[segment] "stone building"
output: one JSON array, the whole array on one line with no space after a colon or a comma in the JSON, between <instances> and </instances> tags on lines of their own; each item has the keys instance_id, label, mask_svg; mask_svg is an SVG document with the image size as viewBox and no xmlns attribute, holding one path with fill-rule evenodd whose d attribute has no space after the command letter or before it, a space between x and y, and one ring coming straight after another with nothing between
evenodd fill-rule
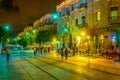
<instances>
[{"instance_id":1,"label":"stone building","mask_svg":"<svg viewBox=\"0 0 120 80\"><path fill-rule=\"evenodd\" d=\"M62 4L57 5L57 11L59 15L58 24L57 26L58 38L61 42L61 44L67 45L69 47L73 46L71 47L77 46L81 48L85 48L90 45L91 49L95 48L99 48L99 49L103 47L106 49L107 49L111 48L108 46L113 45L115 47L119 45L120 47L120 36L119 38L120 33L119 28L120 30L120 0L66 0L61 3Z\"/></svg>"}]
</instances>

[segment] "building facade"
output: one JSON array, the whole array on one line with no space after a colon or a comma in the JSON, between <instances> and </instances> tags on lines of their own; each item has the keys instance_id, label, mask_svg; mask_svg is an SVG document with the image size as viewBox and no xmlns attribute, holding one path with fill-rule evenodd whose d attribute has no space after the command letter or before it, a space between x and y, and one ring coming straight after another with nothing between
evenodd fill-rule
<instances>
[{"instance_id":1,"label":"building facade","mask_svg":"<svg viewBox=\"0 0 120 80\"><path fill-rule=\"evenodd\" d=\"M56 48L60 46L57 46L57 43L59 43L56 39L56 35L57 29L56 31L57 21L56 23L57 17L57 13L55 12L50 12L52 13L48 13L43 16L39 19L34 22L34 28L38 30L38 33L40 31L44 31L48 30L54 34L54 37L51 37L51 39L54 41L42 42L41 41L41 46L47 47L50 46L48 47L52 47ZM45 36L50 36L48 35L47 35ZM43 34L44 34L44 33L43 32ZM53 38L54 39L52 39L52 38Z\"/></svg>"},{"instance_id":2,"label":"building facade","mask_svg":"<svg viewBox=\"0 0 120 80\"><path fill-rule=\"evenodd\" d=\"M34 27L38 28L40 30L48 29L52 29L55 28L55 19L53 19L53 14L52 13L48 13L46 14L39 19L34 22Z\"/></svg>"},{"instance_id":3,"label":"building facade","mask_svg":"<svg viewBox=\"0 0 120 80\"><path fill-rule=\"evenodd\" d=\"M57 6L57 11L59 15L58 23L57 28L58 34L58 38L61 42L61 44L63 44L72 47L70 46L74 47L85 48L85 49L89 47L92 49L101 48L109 49L111 45L113 45L115 49L120 43L120 39L119 36L120 30L119 32L120 26L120 1L118 0L65 0L65 1L58 5Z\"/></svg>"}]
</instances>

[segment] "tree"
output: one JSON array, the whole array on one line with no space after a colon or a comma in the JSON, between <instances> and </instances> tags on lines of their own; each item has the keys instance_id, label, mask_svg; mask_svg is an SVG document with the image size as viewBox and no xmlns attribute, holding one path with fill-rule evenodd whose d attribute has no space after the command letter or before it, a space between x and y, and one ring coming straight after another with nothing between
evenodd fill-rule
<instances>
[{"instance_id":1,"label":"tree","mask_svg":"<svg viewBox=\"0 0 120 80\"><path fill-rule=\"evenodd\" d=\"M23 46L24 47L28 46L26 45L28 44L26 39L22 38L18 40L17 41L18 44Z\"/></svg>"},{"instance_id":2,"label":"tree","mask_svg":"<svg viewBox=\"0 0 120 80\"><path fill-rule=\"evenodd\" d=\"M40 45L42 41L44 43L45 42L52 41L53 37L55 36L54 32L53 32L49 30L41 30L43 31L39 31L36 38L36 42L40 43Z\"/></svg>"},{"instance_id":3,"label":"tree","mask_svg":"<svg viewBox=\"0 0 120 80\"><path fill-rule=\"evenodd\" d=\"M9 37L10 37L10 31L8 30L8 26L6 29L6 26L0 26L0 40L2 40L3 44L4 45Z\"/></svg>"},{"instance_id":4,"label":"tree","mask_svg":"<svg viewBox=\"0 0 120 80\"><path fill-rule=\"evenodd\" d=\"M1 40L5 33L5 31L1 25L0 27L0 40Z\"/></svg>"}]
</instances>

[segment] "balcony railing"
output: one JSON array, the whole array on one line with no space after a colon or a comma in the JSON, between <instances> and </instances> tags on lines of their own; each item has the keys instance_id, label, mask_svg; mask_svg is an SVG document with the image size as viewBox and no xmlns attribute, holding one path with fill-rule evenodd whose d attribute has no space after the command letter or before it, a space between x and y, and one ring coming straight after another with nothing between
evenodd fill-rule
<instances>
[{"instance_id":1,"label":"balcony railing","mask_svg":"<svg viewBox=\"0 0 120 80\"><path fill-rule=\"evenodd\" d=\"M109 18L109 22L120 22L120 16L112 16L110 17Z\"/></svg>"},{"instance_id":2,"label":"balcony railing","mask_svg":"<svg viewBox=\"0 0 120 80\"><path fill-rule=\"evenodd\" d=\"M81 3L80 6L80 8L87 7L87 3Z\"/></svg>"}]
</instances>

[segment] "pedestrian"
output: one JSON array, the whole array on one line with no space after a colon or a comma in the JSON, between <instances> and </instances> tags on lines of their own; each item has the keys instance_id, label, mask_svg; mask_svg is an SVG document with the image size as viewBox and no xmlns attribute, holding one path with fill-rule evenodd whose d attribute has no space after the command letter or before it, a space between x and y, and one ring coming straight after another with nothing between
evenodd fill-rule
<instances>
[{"instance_id":1,"label":"pedestrian","mask_svg":"<svg viewBox=\"0 0 120 80\"><path fill-rule=\"evenodd\" d=\"M37 48L35 46L34 51L34 56L36 56L37 52Z\"/></svg>"},{"instance_id":2,"label":"pedestrian","mask_svg":"<svg viewBox=\"0 0 120 80\"><path fill-rule=\"evenodd\" d=\"M42 55L42 51L43 47L40 48L40 52Z\"/></svg>"},{"instance_id":3,"label":"pedestrian","mask_svg":"<svg viewBox=\"0 0 120 80\"><path fill-rule=\"evenodd\" d=\"M48 47L48 54L50 51L50 47Z\"/></svg>"},{"instance_id":4,"label":"pedestrian","mask_svg":"<svg viewBox=\"0 0 120 80\"><path fill-rule=\"evenodd\" d=\"M62 60L63 60L64 52L62 47L60 51Z\"/></svg>"},{"instance_id":5,"label":"pedestrian","mask_svg":"<svg viewBox=\"0 0 120 80\"><path fill-rule=\"evenodd\" d=\"M68 54L68 50L69 49L65 48L65 58L67 61Z\"/></svg>"},{"instance_id":6,"label":"pedestrian","mask_svg":"<svg viewBox=\"0 0 120 80\"><path fill-rule=\"evenodd\" d=\"M72 50L73 48L73 55L71 56L75 56L75 48L73 46Z\"/></svg>"},{"instance_id":7,"label":"pedestrian","mask_svg":"<svg viewBox=\"0 0 120 80\"><path fill-rule=\"evenodd\" d=\"M70 52L70 56L73 56L73 49L71 47Z\"/></svg>"},{"instance_id":8,"label":"pedestrian","mask_svg":"<svg viewBox=\"0 0 120 80\"><path fill-rule=\"evenodd\" d=\"M6 55L7 63L9 60L10 55L11 51L9 46L6 50Z\"/></svg>"}]
</instances>

